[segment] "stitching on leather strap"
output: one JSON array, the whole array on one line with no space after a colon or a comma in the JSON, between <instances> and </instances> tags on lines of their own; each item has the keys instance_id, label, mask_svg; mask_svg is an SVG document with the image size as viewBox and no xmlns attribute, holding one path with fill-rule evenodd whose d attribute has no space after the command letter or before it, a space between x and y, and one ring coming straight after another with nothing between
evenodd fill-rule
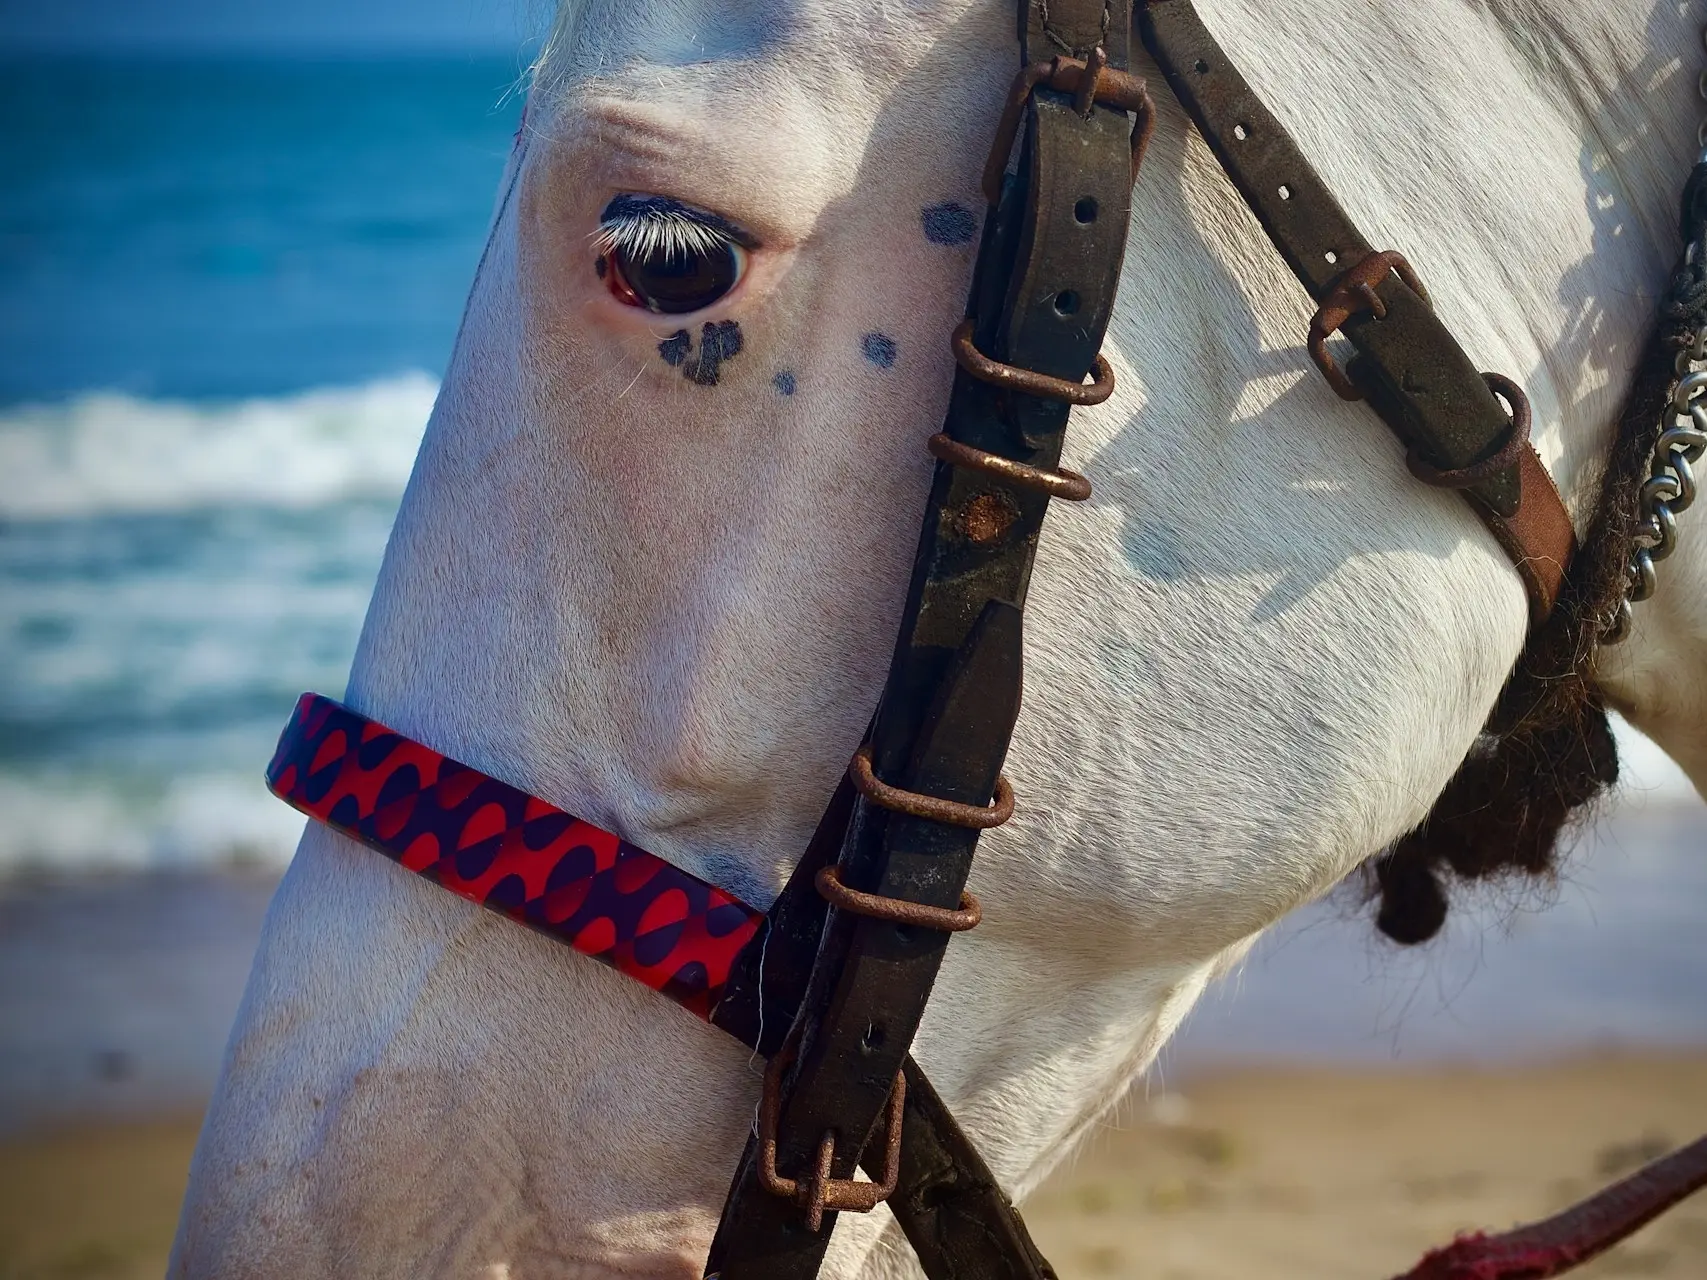
<instances>
[{"instance_id":1,"label":"stitching on leather strap","mask_svg":"<svg viewBox=\"0 0 1707 1280\"><path fill-rule=\"evenodd\" d=\"M1037 0L1043 33L1050 42L1067 54L1074 57L1085 57L1090 50L1078 48L1063 39L1051 22L1049 7L1049 0ZM1111 18L1111 4L1106 0L1102 8L1097 46L1106 44Z\"/></svg>"}]
</instances>

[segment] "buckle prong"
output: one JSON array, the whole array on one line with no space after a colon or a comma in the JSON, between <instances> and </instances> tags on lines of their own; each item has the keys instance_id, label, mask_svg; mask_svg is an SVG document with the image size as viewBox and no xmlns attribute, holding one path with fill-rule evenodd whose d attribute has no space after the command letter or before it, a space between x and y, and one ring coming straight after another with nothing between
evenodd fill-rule
<instances>
[{"instance_id":1,"label":"buckle prong","mask_svg":"<svg viewBox=\"0 0 1707 1280\"><path fill-rule=\"evenodd\" d=\"M826 1130L819 1142L811 1175L801 1179L780 1176L777 1171L777 1151L783 1075L797 1053L797 1036L792 1036L766 1065L759 1119L758 1180L766 1192L793 1201L805 1211L807 1226L814 1234L822 1229L825 1212L869 1212L892 1195L899 1182L900 1151L906 1092L904 1071L897 1071L889 1096L882 1178L872 1181L831 1178L838 1131Z\"/></svg>"}]
</instances>

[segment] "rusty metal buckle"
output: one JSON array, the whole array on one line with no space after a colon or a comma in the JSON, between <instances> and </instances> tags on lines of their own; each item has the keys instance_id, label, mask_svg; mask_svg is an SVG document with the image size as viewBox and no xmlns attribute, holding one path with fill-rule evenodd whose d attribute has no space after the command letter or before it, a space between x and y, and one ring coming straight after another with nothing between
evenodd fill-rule
<instances>
[{"instance_id":1,"label":"rusty metal buckle","mask_svg":"<svg viewBox=\"0 0 1707 1280\"><path fill-rule=\"evenodd\" d=\"M955 465L980 471L1018 486L1070 501L1082 501L1092 496L1091 482L1081 474L1066 468L1047 470L1038 468L955 441L945 433L938 432L926 444L932 456Z\"/></svg>"},{"instance_id":2,"label":"rusty metal buckle","mask_svg":"<svg viewBox=\"0 0 1707 1280\"><path fill-rule=\"evenodd\" d=\"M970 829L983 830L1001 825L1011 818L1014 806L1014 792L1004 776L998 776L993 802L988 806L971 805L914 792L885 783L876 777L873 769L871 745L866 743L856 751L850 761L848 775L859 794L881 807L915 817Z\"/></svg>"},{"instance_id":3,"label":"rusty metal buckle","mask_svg":"<svg viewBox=\"0 0 1707 1280\"><path fill-rule=\"evenodd\" d=\"M1032 63L1021 70L1012 83L984 171L983 189L991 205L998 203L1002 180L1026 104L1038 85L1073 95L1073 108L1088 119L1093 105L1102 105L1134 113L1135 117L1131 143L1131 177L1135 182L1154 127L1154 107L1143 79L1107 66L1105 51L1098 45L1086 61L1060 56Z\"/></svg>"},{"instance_id":4,"label":"rusty metal buckle","mask_svg":"<svg viewBox=\"0 0 1707 1280\"><path fill-rule=\"evenodd\" d=\"M1425 303L1429 302L1428 292L1403 255L1395 251L1372 252L1341 274L1320 304L1311 322L1307 342L1309 354L1337 395L1348 401L1362 400L1363 394L1338 365L1326 345L1327 338L1335 332L1353 315L1365 310L1371 311L1378 320L1386 316L1387 306L1374 289L1392 270Z\"/></svg>"},{"instance_id":5,"label":"rusty metal buckle","mask_svg":"<svg viewBox=\"0 0 1707 1280\"><path fill-rule=\"evenodd\" d=\"M1111 366L1100 353L1095 358L1093 383L1074 382L993 360L978 349L973 342L974 319L969 317L958 324L951 336L951 346L958 365L974 377L996 386L1080 406L1101 404L1113 394L1116 382Z\"/></svg>"},{"instance_id":6,"label":"rusty metal buckle","mask_svg":"<svg viewBox=\"0 0 1707 1280\"><path fill-rule=\"evenodd\" d=\"M780 1121L782 1076L797 1053L797 1040L793 1035L766 1065L759 1117L758 1180L767 1193L793 1201L805 1211L808 1228L815 1233L822 1229L824 1211L869 1212L893 1194L899 1179L900 1152L906 1089L904 1072L898 1070L890 1093L885 1138L883 1174L881 1180L868 1182L829 1177L835 1154L836 1130L827 1130L820 1140L812 1173L804 1179L781 1177L777 1171L777 1138Z\"/></svg>"},{"instance_id":7,"label":"rusty metal buckle","mask_svg":"<svg viewBox=\"0 0 1707 1280\"><path fill-rule=\"evenodd\" d=\"M974 929L981 921L981 905L976 897L968 891L962 890L960 909L945 909L907 900L868 893L847 887L841 880L839 866L827 866L820 869L815 878L815 885L821 896L837 909L896 924L924 927L952 933Z\"/></svg>"}]
</instances>

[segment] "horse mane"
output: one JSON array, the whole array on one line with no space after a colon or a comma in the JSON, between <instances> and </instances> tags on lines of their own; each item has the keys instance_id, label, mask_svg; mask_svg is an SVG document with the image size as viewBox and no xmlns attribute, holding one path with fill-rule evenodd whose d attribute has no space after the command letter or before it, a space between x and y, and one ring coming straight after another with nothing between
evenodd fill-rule
<instances>
[{"instance_id":1,"label":"horse mane","mask_svg":"<svg viewBox=\"0 0 1707 1280\"><path fill-rule=\"evenodd\" d=\"M1443 925L1448 909L1447 877L1469 882L1505 875L1551 876L1560 853L1560 838L1618 778L1618 760L1604 701L1594 679L1599 639L1622 603L1641 522L1639 489L1646 476L1676 373L1676 360L1707 318L1707 166L1697 166L1684 193L1683 238L1691 249L1674 273L1619 417L1593 517L1550 619L1532 631L1484 731L1421 825L1373 861L1372 897L1379 899L1376 927L1396 942L1410 946L1430 939Z\"/></svg>"}]
</instances>

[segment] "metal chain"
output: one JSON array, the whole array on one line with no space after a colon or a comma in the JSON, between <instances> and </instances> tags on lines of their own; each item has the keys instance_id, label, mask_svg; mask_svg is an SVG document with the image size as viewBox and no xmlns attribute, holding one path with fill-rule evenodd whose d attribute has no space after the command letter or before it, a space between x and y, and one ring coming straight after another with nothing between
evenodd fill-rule
<instances>
[{"instance_id":1,"label":"metal chain","mask_svg":"<svg viewBox=\"0 0 1707 1280\"><path fill-rule=\"evenodd\" d=\"M1700 327L1680 349L1675 360L1677 381L1664 414L1664 428L1655 445L1649 476L1639 494L1641 516L1624 597L1611 624L1601 638L1602 645L1618 644L1628 637L1632 620L1632 605L1650 599L1657 586L1656 564L1670 556L1677 545L1677 516L1691 506L1697 494L1697 480L1691 464L1699 462L1707 450L1707 327ZM1707 163L1707 120L1705 116L1698 125L1699 163ZM1707 70L1705 66L1698 77L1698 93L1707 102ZM1694 266L1700 242L1687 246L1685 266ZM1703 46L1707 49L1707 28L1702 29Z\"/></svg>"}]
</instances>

